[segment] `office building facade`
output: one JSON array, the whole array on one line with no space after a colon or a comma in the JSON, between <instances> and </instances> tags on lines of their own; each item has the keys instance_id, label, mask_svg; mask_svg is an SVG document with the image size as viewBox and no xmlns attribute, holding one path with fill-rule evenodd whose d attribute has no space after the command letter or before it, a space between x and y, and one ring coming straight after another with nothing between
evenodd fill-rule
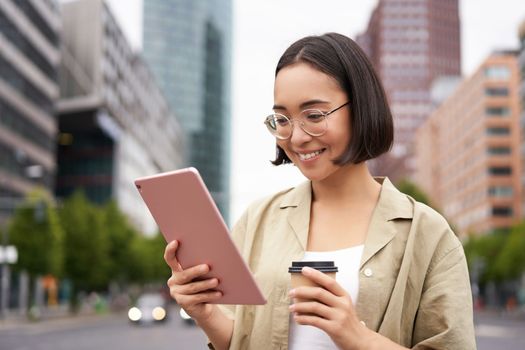
<instances>
[{"instance_id":1,"label":"office building facade","mask_svg":"<svg viewBox=\"0 0 525 350\"><path fill-rule=\"evenodd\" d=\"M56 170L55 150L57 131L57 123L54 114L54 104L59 95L58 80L58 67L60 62L59 35L61 25L58 8L54 1L14 0L2 0L0 4L0 224L5 223L25 195L37 187L43 188L51 197L53 192L53 181Z\"/></svg>"},{"instance_id":2,"label":"office building facade","mask_svg":"<svg viewBox=\"0 0 525 350\"><path fill-rule=\"evenodd\" d=\"M434 107L431 96L432 86L436 79L445 76L460 76L460 28L458 0L380 0L372 14L366 30L355 39L368 55L381 78L388 96L394 119L395 135L394 145L389 155L382 157L372 165L375 173L387 175L396 180L406 177L411 177L414 171L412 142L416 129L427 119Z\"/></svg>"},{"instance_id":3,"label":"office building facade","mask_svg":"<svg viewBox=\"0 0 525 350\"><path fill-rule=\"evenodd\" d=\"M519 71L515 52L496 52L489 56L473 75L461 83L452 95L439 106L417 132L416 139L416 181L430 196L435 204L455 227L460 235L471 233L484 233L499 229L508 229L521 217L521 163L519 117L520 113L519 92Z\"/></svg>"},{"instance_id":4,"label":"office building facade","mask_svg":"<svg viewBox=\"0 0 525 350\"><path fill-rule=\"evenodd\" d=\"M519 91L521 104L520 127L521 132L520 147L520 153L522 168L522 180L521 184L522 188L525 188L525 119L525 19L521 24L518 31L520 46L518 60L518 62L520 73ZM525 191L522 191L522 201L521 199L522 207L522 217L525 217Z\"/></svg>"},{"instance_id":5,"label":"office building facade","mask_svg":"<svg viewBox=\"0 0 525 350\"><path fill-rule=\"evenodd\" d=\"M180 0L144 0L143 54L180 122L186 136L187 164L196 167L200 172L215 201L223 215L227 220L229 208L230 136L231 57L232 5L231 0L206 0L202 1Z\"/></svg>"},{"instance_id":6,"label":"office building facade","mask_svg":"<svg viewBox=\"0 0 525 350\"><path fill-rule=\"evenodd\" d=\"M106 4L101 0L78 0L62 4L63 27L62 62L60 73L60 89L61 97L57 105L60 133L59 138L56 192L58 197L66 197L79 188L83 189L90 200L101 203L113 198L134 224L145 233L156 231L156 226L147 209L143 204L133 183L136 178L178 168L183 165L183 133L165 98L144 61L134 53Z\"/></svg>"}]
</instances>

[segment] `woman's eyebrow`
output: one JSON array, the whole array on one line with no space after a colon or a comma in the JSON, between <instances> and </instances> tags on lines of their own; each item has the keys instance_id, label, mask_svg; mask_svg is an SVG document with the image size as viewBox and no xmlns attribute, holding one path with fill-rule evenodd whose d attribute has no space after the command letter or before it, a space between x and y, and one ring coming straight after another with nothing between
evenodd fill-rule
<instances>
[{"instance_id":1,"label":"woman's eyebrow","mask_svg":"<svg viewBox=\"0 0 525 350\"><path fill-rule=\"evenodd\" d=\"M304 109L314 105L323 104L327 104L330 102L328 101L317 99L312 99L314 100L309 100L304 102L299 105L300 109ZM281 105L273 105L272 109L286 110L286 107L285 107Z\"/></svg>"}]
</instances>

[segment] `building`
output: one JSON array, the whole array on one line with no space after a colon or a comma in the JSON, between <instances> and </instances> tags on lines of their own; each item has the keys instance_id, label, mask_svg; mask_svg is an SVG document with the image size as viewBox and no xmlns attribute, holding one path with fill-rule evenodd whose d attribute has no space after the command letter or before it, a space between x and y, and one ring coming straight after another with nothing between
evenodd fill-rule
<instances>
[{"instance_id":1,"label":"building","mask_svg":"<svg viewBox=\"0 0 525 350\"><path fill-rule=\"evenodd\" d=\"M519 119L520 109L518 88L519 84L519 73L516 52L500 51L489 56L473 75L461 83L450 97L439 106L417 132L415 154L417 169L415 180L430 196L435 204L455 227L461 236L470 232L484 233L497 229L509 229L521 216L521 161Z\"/></svg>"},{"instance_id":2,"label":"building","mask_svg":"<svg viewBox=\"0 0 525 350\"><path fill-rule=\"evenodd\" d=\"M519 67L521 75L520 85L519 90L521 105L520 128L521 132L520 147L520 152L522 168L522 180L521 184L522 188L525 188L525 120L525 19L521 24L518 31L519 38L520 44L520 50L518 60ZM522 217L525 217L525 191L522 191L522 214L521 212Z\"/></svg>"},{"instance_id":3,"label":"building","mask_svg":"<svg viewBox=\"0 0 525 350\"><path fill-rule=\"evenodd\" d=\"M63 27L62 62L60 73L60 99L57 105L60 132L58 152L58 165L56 191L57 197L66 197L79 188L83 189L90 200L101 203L113 197L118 205L143 232L152 232L156 230L156 226L133 184L135 178L181 167L183 163L183 134L177 121L144 61L134 53L106 4L101 0L79 0L62 4Z\"/></svg>"},{"instance_id":4,"label":"building","mask_svg":"<svg viewBox=\"0 0 525 350\"><path fill-rule=\"evenodd\" d=\"M51 197L53 192L53 181L56 170L55 150L57 131L57 124L54 114L54 104L59 95L57 72L60 61L59 36L61 24L57 6L53 1L4 0L0 2L0 227L4 224L22 198L37 186L42 187Z\"/></svg>"},{"instance_id":5,"label":"building","mask_svg":"<svg viewBox=\"0 0 525 350\"><path fill-rule=\"evenodd\" d=\"M368 55L381 78L388 96L394 119L395 137L393 149L389 154L372 163L372 169L374 173L387 175L395 181L413 174L414 168L413 152L411 144L416 130L426 119L434 108L431 97L431 92L434 81L442 76L459 76L461 72L460 67L460 28L458 0L380 0L371 16L366 31L355 39Z\"/></svg>"},{"instance_id":6,"label":"building","mask_svg":"<svg viewBox=\"0 0 525 350\"><path fill-rule=\"evenodd\" d=\"M196 167L200 173L227 222L229 209L230 136L231 60L232 5L231 0L206 0L202 1L180 0L144 0L143 20L144 18L143 49L144 56L158 81L181 124L186 136L187 164Z\"/></svg>"}]
</instances>

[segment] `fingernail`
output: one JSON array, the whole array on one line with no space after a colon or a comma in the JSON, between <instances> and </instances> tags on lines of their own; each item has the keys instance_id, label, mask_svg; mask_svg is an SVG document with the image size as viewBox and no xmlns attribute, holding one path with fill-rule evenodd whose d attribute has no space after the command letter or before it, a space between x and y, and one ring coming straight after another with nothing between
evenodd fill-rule
<instances>
[{"instance_id":1,"label":"fingernail","mask_svg":"<svg viewBox=\"0 0 525 350\"><path fill-rule=\"evenodd\" d=\"M302 272L307 274L311 273L313 269L309 267L306 266L302 268Z\"/></svg>"},{"instance_id":2,"label":"fingernail","mask_svg":"<svg viewBox=\"0 0 525 350\"><path fill-rule=\"evenodd\" d=\"M295 289L293 289L289 291L289 296L294 296L295 294Z\"/></svg>"}]
</instances>

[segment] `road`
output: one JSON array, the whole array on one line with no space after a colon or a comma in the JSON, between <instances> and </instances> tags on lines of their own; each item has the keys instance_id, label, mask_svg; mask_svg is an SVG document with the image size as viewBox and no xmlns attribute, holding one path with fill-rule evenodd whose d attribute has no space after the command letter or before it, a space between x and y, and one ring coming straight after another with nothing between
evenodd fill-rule
<instances>
[{"instance_id":1,"label":"road","mask_svg":"<svg viewBox=\"0 0 525 350\"><path fill-rule=\"evenodd\" d=\"M488 314L476 314L475 319L476 331L476 335L478 350L492 350L496 349L515 350L521 350L525 349L525 318L523 315L519 318L513 317L505 317L505 315L494 313Z\"/></svg>"},{"instance_id":2,"label":"road","mask_svg":"<svg viewBox=\"0 0 525 350\"><path fill-rule=\"evenodd\" d=\"M43 322L7 325L0 326L0 350L117 350L121 349L132 350L146 349L167 350L190 350L207 349L205 336L196 326L186 324L178 317L177 309L173 307L170 319L165 324L145 326L134 326L127 321L125 314L115 314L99 316L84 316L47 321ZM476 331L478 350L491 350L495 349L516 350L525 350L525 319L507 318L493 313L491 314L476 315Z\"/></svg>"},{"instance_id":3,"label":"road","mask_svg":"<svg viewBox=\"0 0 525 350\"><path fill-rule=\"evenodd\" d=\"M178 317L177 309L172 308L171 317L166 323L157 325L137 326L129 323L125 314L115 314L99 316L83 316L53 320L36 323L14 325L0 328L0 350L118 350L122 349L133 350L155 349L160 350L194 350L207 349L205 334L195 326L186 324Z\"/></svg>"}]
</instances>

